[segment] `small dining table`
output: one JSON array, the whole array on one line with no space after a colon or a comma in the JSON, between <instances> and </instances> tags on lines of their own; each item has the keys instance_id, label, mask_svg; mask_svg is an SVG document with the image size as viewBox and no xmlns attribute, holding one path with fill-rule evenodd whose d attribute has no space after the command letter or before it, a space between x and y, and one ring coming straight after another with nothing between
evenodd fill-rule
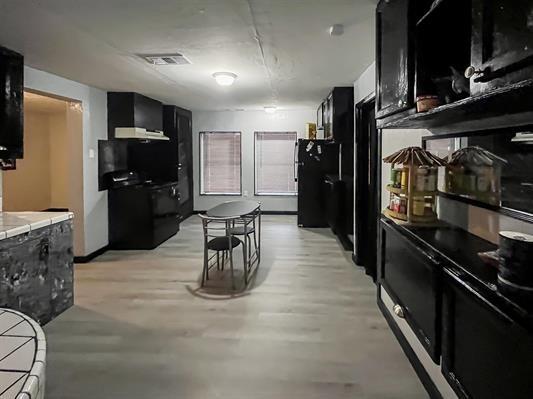
<instances>
[{"instance_id":1,"label":"small dining table","mask_svg":"<svg viewBox=\"0 0 533 399\"><path fill-rule=\"evenodd\" d=\"M231 219L235 220L241 218L251 215L255 218L257 216L257 241L256 256L257 266L259 265L261 256L261 209L260 211L261 204L258 202L250 200L238 200L234 201L228 201L215 206L205 212L208 217L225 219L227 220ZM253 264L251 256L250 254L248 258L248 263L245 267L245 280L248 281L248 275L251 271ZM244 240L242 245L245 245L244 250L246 253L246 240Z\"/></svg>"},{"instance_id":2,"label":"small dining table","mask_svg":"<svg viewBox=\"0 0 533 399\"><path fill-rule=\"evenodd\" d=\"M220 204L206 211L207 216L221 218L237 218L245 216L251 214L260 208L260 203L250 200L239 200L235 201L228 201Z\"/></svg>"}]
</instances>

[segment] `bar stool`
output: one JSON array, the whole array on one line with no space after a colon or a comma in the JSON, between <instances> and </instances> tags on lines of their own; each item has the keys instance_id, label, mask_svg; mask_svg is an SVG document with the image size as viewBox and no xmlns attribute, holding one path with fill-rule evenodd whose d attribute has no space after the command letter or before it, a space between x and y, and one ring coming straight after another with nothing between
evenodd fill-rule
<instances>
[{"instance_id":1,"label":"bar stool","mask_svg":"<svg viewBox=\"0 0 533 399\"><path fill-rule=\"evenodd\" d=\"M218 270L223 270L226 259L226 253L229 260L232 283L232 289L235 289L235 284L233 258L233 249L243 242L229 231L234 222L234 218L221 218L211 217L200 214L199 216L202 221L204 240L204 257L201 287L203 287L209 278L209 270L216 266ZM243 259L246 259L246 250L243 244ZM245 283L247 279L247 266L245 261ZM209 256L209 251L214 251L216 254ZM220 262L220 253L222 253L222 265Z\"/></svg>"}]
</instances>

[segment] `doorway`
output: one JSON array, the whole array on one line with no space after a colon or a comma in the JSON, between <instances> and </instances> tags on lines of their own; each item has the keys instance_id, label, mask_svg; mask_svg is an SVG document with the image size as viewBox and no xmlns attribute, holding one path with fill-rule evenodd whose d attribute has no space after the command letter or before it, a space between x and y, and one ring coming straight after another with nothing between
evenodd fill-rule
<instances>
[{"instance_id":1,"label":"doorway","mask_svg":"<svg viewBox=\"0 0 533 399\"><path fill-rule=\"evenodd\" d=\"M16 169L2 172L2 209L9 212L32 211L69 211L74 213L74 253L84 253L83 177L83 146L82 123L83 111L81 102L34 91L24 90L24 158L16 161Z\"/></svg>"},{"instance_id":2,"label":"doorway","mask_svg":"<svg viewBox=\"0 0 533 399\"><path fill-rule=\"evenodd\" d=\"M379 216L378 193L378 178L379 166L378 137L375 118L375 95L373 94L356 104L355 109L356 122L355 137L355 187L354 260L359 265L364 266L367 275L371 276L375 282L376 277L377 265L378 221Z\"/></svg>"}]
</instances>

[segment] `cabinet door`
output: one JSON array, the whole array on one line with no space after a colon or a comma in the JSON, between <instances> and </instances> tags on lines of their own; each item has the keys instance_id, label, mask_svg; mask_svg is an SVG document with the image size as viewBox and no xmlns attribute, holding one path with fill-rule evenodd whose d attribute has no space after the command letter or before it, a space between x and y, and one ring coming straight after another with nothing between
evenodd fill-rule
<instances>
[{"instance_id":1,"label":"cabinet door","mask_svg":"<svg viewBox=\"0 0 533 399\"><path fill-rule=\"evenodd\" d=\"M23 158L23 57L19 54L0 47L0 134L0 159Z\"/></svg>"},{"instance_id":2,"label":"cabinet door","mask_svg":"<svg viewBox=\"0 0 533 399\"><path fill-rule=\"evenodd\" d=\"M192 142L192 123L190 113L179 112L177 117L178 127L178 178L180 198L180 212L183 218L185 218L191 215L193 211L193 171Z\"/></svg>"},{"instance_id":3,"label":"cabinet door","mask_svg":"<svg viewBox=\"0 0 533 399\"><path fill-rule=\"evenodd\" d=\"M330 94L325 101L325 110L324 131L325 129L324 138L327 139L332 139L333 137L333 94Z\"/></svg>"},{"instance_id":4,"label":"cabinet door","mask_svg":"<svg viewBox=\"0 0 533 399\"><path fill-rule=\"evenodd\" d=\"M516 399L533 397L533 338L528 332L486 301L477 293L459 285L449 276L444 285L443 319L442 372L460 398L477 398L492 399L511 398Z\"/></svg>"},{"instance_id":5,"label":"cabinet door","mask_svg":"<svg viewBox=\"0 0 533 399\"><path fill-rule=\"evenodd\" d=\"M134 119L135 127L141 127L151 131L163 131L163 106L161 102L139 94L134 92Z\"/></svg>"},{"instance_id":6,"label":"cabinet door","mask_svg":"<svg viewBox=\"0 0 533 399\"><path fill-rule=\"evenodd\" d=\"M380 283L384 286L388 293L398 306L404 317L416 335L435 363L439 363L440 349L440 297L439 272L440 266L434 257L415 245L408 239L397 231L396 228L382 222L382 245Z\"/></svg>"},{"instance_id":7,"label":"cabinet door","mask_svg":"<svg viewBox=\"0 0 533 399\"><path fill-rule=\"evenodd\" d=\"M377 71L376 93L377 119L409 108L414 105L414 65L412 53L411 24L410 0L381 0L378 5L376 17L377 31L377 59L376 63Z\"/></svg>"},{"instance_id":8,"label":"cabinet door","mask_svg":"<svg viewBox=\"0 0 533 399\"><path fill-rule=\"evenodd\" d=\"M477 70L482 72L473 76L471 80L471 94L480 94L487 91L531 78L533 74L533 2L529 0L473 0L472 66Z\"/></svg>"},{"instance_id":9,"label":"cabinet door","mask_svg":"<svg viewBox=\"0 0 533 399\"><path fill-rule=\"evenodd\" d=\"M323 103L321 103L317 110L317 129L319 129L323 128L323 116L324 118L323 111Z\"/></svg>"}]
</instances>

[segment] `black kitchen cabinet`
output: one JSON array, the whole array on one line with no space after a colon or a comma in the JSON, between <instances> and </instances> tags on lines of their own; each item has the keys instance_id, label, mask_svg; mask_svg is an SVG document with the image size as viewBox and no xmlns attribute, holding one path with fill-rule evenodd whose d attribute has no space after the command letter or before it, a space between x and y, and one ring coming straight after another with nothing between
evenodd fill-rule
<instances>
[{"instance_id":1,"label":"black kitchen cabinet","mask_svg":"<svg viewBox=\"0 0 533 399\"><path fill-rule=\"evenodd\" d=\"M472 52L471 56L472 65L477 72L471 79L471 91L473 95L480 94L515 83L530 79L533 74L533 2L529 0L472 0L473 11Z\"/></svg>"},{"instance_id":2,"label":"black kitchen cabinet","mask_svg":"<svg viewBox=\"0 0 533 399\"><path fill-rule=\"evenodd\" d=\"M458 281L451 275L447 275L444 285L442 355L442 372L449 383L460 398L511 398L516 399L533 397L533 341L532 334L487 300L476 291Z\"/></svg>"},{"instance_id":3,"label":"black kitchen cabinet","mask_svg":"<svg viewBox=\"0 0 533 399\"><path fill-rule=\"evenodd\" d=\"M150 184L141 184L110 189L108 194L109 214L109 224L110 248L124 250L153 249L177 233L179 229L179 224L181 219L178 187L176 183Z\"/></svg>"},{"instance_id":4,"label":"black kitchen cabinet","mask_svg":"<svg viewBox=\"0 0 533 399\"><path fill-rule=\"evenodd\" d=\"M134 92L108 92L108 138L115 138L115 128L125 128L132 127L143 128L149 131L163 131L163 108L162 103L158 101Z\"/></svg>"},{"instance_id":5,"label":"black kitchen cabinet","mask_svg":"<svg viewBox=\"0 0 533 399\"><path fill-rule=\"evenodd\" d=\"M404 318L429 354L435 363L439 363L440 351L440 319L441 315L440 270L440 265L436 256L419 247L398 231L392 224L393 222L382 218L381 225L381 260L379 282L395 302L395 311L397 315Z\"/></svg>"},{"instance_id":6,"label":"black kitchen cabinet","mask_svg":"<svg viewBox=\"0 0 533 399\"><path fill-rule=\"evenodd\" d=\"M180 196L180 215L185 219L193 213L193 172L192 139L192 112L179 107L170 105L165 105L163 109L163 120L165 133L170 139L170 158L171 165L178 182L178 189Z\"/></svg>"},{"instance_id":7,"label":"black kitchen cabinet","mask_svg":"<svg viewBox=\"0 0 533 399\"><path fill-rule=\"evenodd\" d=\"M323 129L324 127L324 103L321 103L318 108L317 111L317 129Z\"/></svg>"},{"instance_id":8,"label":"black kitchen cabinet","mask_svg":"<svg viewBox=\"0 0 533 399\"><path fill-rule=\"evenodd\" d=\"M1 89L0 100L0 159L18 159L23 157L23 116L24 62L23 56L6 48L0 47L0 85Z\"/></svg>"},{"instance_id":9,"label":"black kitchen cabinet","mask_svg":"<svg viewBox=\"0 0 533 399\"><path fill-rule=\"evenodd\" d=\"M377 119L414 107L414 30L415 18L412 12L412 0L381 0L378 4L376 14L376 28L377 32L376 49L377 59L376 64L377 72L376 115Z\"/></svg>"},{"instance_id":10,"label":"black kitchen cabinet","mask_svg":"<svg viewBox=\"0 0 533 399\"><path fill-rule=\"evenodd\" d=\"M323 113L323 117L324 135L325 139L333 140L340 143L347 141L353 141L353 131L354 119L353 110L354 96L353 87L335 87L324 101L322 105Z\"/></svg>"}]
</instances>

